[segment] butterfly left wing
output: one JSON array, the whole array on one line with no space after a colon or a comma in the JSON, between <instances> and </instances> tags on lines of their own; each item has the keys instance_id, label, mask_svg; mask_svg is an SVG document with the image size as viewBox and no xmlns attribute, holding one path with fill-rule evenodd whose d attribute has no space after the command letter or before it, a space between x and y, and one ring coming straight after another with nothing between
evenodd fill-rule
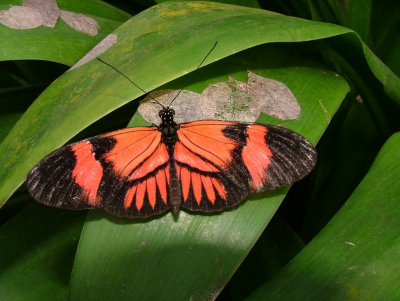
<instances>
[{"instance_id":1,"label":"butterfly left wing","mask_svg":"<svg viewBox=\"0 0 400 301\"><path fill-rule=\"evenodd\" d=\"M181 206L191 210L208 212L221 210L226 207L234 206L246 197L249 193L275 189L290 184L302 178L310 172L316 163L316 151L310 142L300 135L290 130L277 126L261 124L244 124L235 122L215 121L208 120L185 123L180 125L174 156L176 161L179 179L181 184L183 201Z\"/></svg>"},{"instance_id":2,"label":"butterfly left wing","mask_svg":"<svg viewBox=\"0 0 400 301\"><path fill-rule=\"evenodd\" d=\"M169 208L169 192L168 188L169 174L169 157L165 146L161 141L161 134L156 126L129 128L90 138L61 148L48 155L33 168L29 174L27 180L28 191L36 200L47 205L60 208L79 209L102 208L115 215L129 217L144 217L161 213Z\"/></svg>"}]
</instances>

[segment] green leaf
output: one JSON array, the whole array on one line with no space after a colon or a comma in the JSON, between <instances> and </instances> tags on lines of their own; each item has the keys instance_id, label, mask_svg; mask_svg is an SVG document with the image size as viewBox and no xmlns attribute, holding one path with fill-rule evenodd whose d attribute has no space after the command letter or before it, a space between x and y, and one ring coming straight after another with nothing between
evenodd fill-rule
<instances>
[{"instance_id":1,"label":"green leaf","mask_svg":"<svg viewBox=\"0 0 400 301\"><path fill-rule=\"evenodd\" d=\"M386 142L367 175L340 211L311 243L275 277L257 290L248 300L263 300L267 298L273 300L398 300L400 296L400 290L397 285L400 280L400 271L398 267L398 260L400 253L399 231L400 227L400 196L400 154L398 150L400 146L400 134L396 133Z\"/></svg>"},{"instance_id":2,"label":"green leaf","mask_svg":"<svg viewBox=\"0 0 400 301\"><path fill-rule=\"evenodd\" d=\"M94 0L85 1L85 5L82 5L82 1L75 0L71 1L56 1L59 9L66 11L84 15L93 19L99 24L99 30L97 36L92 36L75 30L58 17L55 28L47 27L42 25L33 29L16 29L0 24L0 34L2 38L2 43L0 55L0 61L7 60L39 59L62 63L68 65L72 65L98 43L108 34L129 18L129 15L103 2ZM8 10L10 5L17 6L21 6L21 1L7 1L7 3L0 4L0 10Z\"/></svg>"},{"instance_id":3,"label":"green leaf","mask_svg":"<svg viewBox=\"0 0 400 301\"><path fill-rule=\"evenodd\" d=\"M3 300L33 300L66 300L70 274L83 223L86 216L85 212L77 212L61 210L54 210L33 202L0 228L0 252L1 256L0 265L0 294Z\"/></svg>"},{"instance_id":4,"label":"green leaf","mask_svg":"<svg viewBox=\"0 0 400 301\"><path fill-rule=\"evenodd\" d=\"M357 32L363 40L367 43L369 42L369 37L371 22L370 22L372 7L372 1L371 0L367 1L350 0L349 2L348 13L348 21L346 25L350 28Z\"/></svg>"},{"instance_id":5,"label":"green leaf","mask_svg":"<svg viewBox=\"0 0 400 301\"><path fill-rule=\"evenodd\" d=\"M129 221L111 217L105 212L90 212L84 228L71 280L70 300L106 298L111 300L130 299L152 300L162 295L164 300L209 299L215 298L247 254L273 215L282 200L287 188L253 197L238 208L221 214L205 215L181 212L176 219L171 214L145 221ZM285 125L302 133L313 141L317 140L333 115L348 89L346 82L339 77L302 57L295 48L282 45L266 45L254 48L217 62L201 69L198 75L202 80L189 87L199 92L211 83L227 79L228 74L246 82L247 70L257 69L257 74L284 82L293 92L301 104L302 114L298 120L285 121ZM283 123L275 118L263 116L262 121L273 123ZM179 289L170 289L179 285ZM95 264L98 268L93 270Z\"/></svg>"},{"instance_id":6,"label":"green leaf","mask_svg":"<svg viewBox=\"0 0 400 301\"><path fill-rule=\"evenodd\" d=\"M278 272L282 268L295 256L304 248L304 244L294 231L275 214L265 230L233 276L228 285L224 290L228 289L232 300L243 300L268 279Z\"/></svg>"},{"instance_id":7,"label":"green leaf","mask_svg":"<svg viewBox=\"0 0 400 301\"><path fill-rule=\"evenodd\" d=\"M0 89L0 105L2 106L2 110L0 114L0 141L2 141L13 127L29 106L38 96L43 89L43 86L34 86L32 87L19 87L4 89Z\"/></svg>"},{"instance_id":8,"label":"green leaf","mask_svg":"<svg viewBox=\"0 0 400 301\"><path fill-rule=\"evenodd\" d=\"M216 1L212 1L214 2L232 4L230 5L235 5L247 7L260 8L260 6L259 1L255 0L218 0ZM155 0L155 2L159 4L167 2L170 2L171 0ZM150 1L147 1L146 5L150 6L154 3ZM146 3L146 0L139 0L144 4L145 1ZM172 0L174 1L187 1L185 0Z\"/></svg>"},{"instance_id":9,"label":"green leaf","mask_svg":"<svg viewBox=\"0 0 400 301\"><path fill-rule=\"evenodd\" d=\"M370 44L374 52L382 61L386 63L391 70L400 77L400 39L397 34L400 24L400 20L399 16L400 12L400 3L396 1L385 1L383 2L373 2L373 6L371 18L371 40ZM385 19L385 23L381 21Z\"/></svg>"},{"instance_id":10,"label":"green leaf","mask_svg":"<svg viewBox=\"0 0 400 301\"><path fill-rule=\"evenodd\" d=\"M323 183L322 187L315 187L309 192L312 193L311 202L307 204L308 208L301 234L302 239L308 242L324 227L348 199L370 168L383 142L379 136L373 122L368 114L365 104L347 99L350 107L343 110L345 115L337 120L339 112L318 145L318 149L319 161L317 166L314 170L314 176L317 181Z\"/></svg>"}]
</instances>

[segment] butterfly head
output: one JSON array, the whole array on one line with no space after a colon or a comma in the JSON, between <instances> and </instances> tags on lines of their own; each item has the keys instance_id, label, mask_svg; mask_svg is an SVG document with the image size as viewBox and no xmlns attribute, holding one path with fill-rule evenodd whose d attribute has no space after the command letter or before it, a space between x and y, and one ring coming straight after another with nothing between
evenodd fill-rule
<instances>
[{"instance_id":1,"label":"butterfly head","mask_svg":"<svg viewBox=\"0 0 400 301\"><path fill-rule=\"evenodd\" d=\"M174 120L175 111L174 110L169 108L170 107L166 107L159 111L159 116L161 119L163 124L171 124L175 123Z\"/></svg>"},{"instance_id":2,"label":"butterfly head","mask_svg":"<svg viewBox=\"0 0 400 301\"><path fill-rule=\"evenodd\" d=\"M159 129L164 135L164 139L174 142L177 138L176 137L176 132L179 128L179 126L174 120L175 111L168 107L166 107L159 111L159 115L161 119L161 123L159 127Z\"/></svg>"}]
</instances>

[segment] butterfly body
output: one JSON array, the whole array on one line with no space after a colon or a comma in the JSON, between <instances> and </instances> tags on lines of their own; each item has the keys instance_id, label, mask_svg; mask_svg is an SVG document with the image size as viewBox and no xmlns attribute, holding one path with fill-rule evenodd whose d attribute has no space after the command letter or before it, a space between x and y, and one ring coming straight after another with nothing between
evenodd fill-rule
<instances>
[{"instance_id":1,"label":"butterfly body","mask_svg":"<svg viewBox=\"0 0 400 301\"><path fill-rule=\"evenodd\" d=\"M316 151L310 142L300 135L288 129L271 125L210 120L204 120L178 124L174 120L174 111L167 107L160 111L161 122L159 126L139 127L128 128L97 136L60 148L47 156L32 169L27 178L28 191L39 202L60 208L77 209L102 208L114 215L131 218L144 217L159 214L171 208L175 215L182 206L188 210L207 212L219 211L237 204L246 198L249 193L275 189L301 179L311 171L316 161Z\"/></svg>"},{"instance_id":2,"label":"butterfly body","mask_svg":"<svg viewBox=\"0 0 400 301\"><path fill-rule=\"evenodd\" d=\"M169 157L169 178L170 186L169 184L170 205L172 210L174 214L178 214L181 202L181 193L179 181L176 167L176 163L174 159L174 146L178 139L177 132L179 126L174 120L175 110L168 108L164 108L166 109L160 110L159 115L162 121L158 129L162 133L162 137L161 141L165 144Z\"/></svg>"}]
</instances>

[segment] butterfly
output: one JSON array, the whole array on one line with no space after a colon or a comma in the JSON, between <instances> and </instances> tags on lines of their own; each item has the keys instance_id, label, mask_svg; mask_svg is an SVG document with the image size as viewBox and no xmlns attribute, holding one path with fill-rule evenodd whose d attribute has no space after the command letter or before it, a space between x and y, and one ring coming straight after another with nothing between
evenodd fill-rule
<instances>
[{"instance_id":1,"label":"butterfly","mask_svg":"<svg viewBox=\"0 0 400 301\"><path fill-rule=\"evenodd\" d=\"M277 126L264 124L211 120L204 120L177 124L174 120L175 111L167 107L158 112L162 123L158 126L132 127L97 136L62 147L42 159L30 172L27 178L27 187L30 194L37 200L45 205L70 209L84 209L103 208L113 215L131 218L146 217L162 213L170 208L176 215L181 207L194 211L210 212L219 211L237 204L250 193L274 189L291 184L307 175L313 168L316 162L317 153L312 144L296 132Z\"/></svg>"},{"instance_id":2,"label":"butterfly","mask_svg":"<svg viewBox=\"0 0 400 301\"><path fill-rule=\"evenodd\" d=\"M126 128L86 139L60 148L44 158L29 172L26 183L29 193L38 201L46 205L67 209L87 209L102 208L113 215L130 218L146 217L161 214L170 208L175 215L182 207L192 211L211 212L223 210L236 205L247 197L249 193L271 190L288 185L303 178L314 168L317 156L316 150L308 140L295 132L278 126L256 123L243 123L231 121L201 120L177 124L174 120L175 112L170 106L172 102L167 106L163 106L159 113L162 122L158 125ZM137 87L145 92L117 69L99 59L121 74Z\"/></svg>"}]
</instances>

